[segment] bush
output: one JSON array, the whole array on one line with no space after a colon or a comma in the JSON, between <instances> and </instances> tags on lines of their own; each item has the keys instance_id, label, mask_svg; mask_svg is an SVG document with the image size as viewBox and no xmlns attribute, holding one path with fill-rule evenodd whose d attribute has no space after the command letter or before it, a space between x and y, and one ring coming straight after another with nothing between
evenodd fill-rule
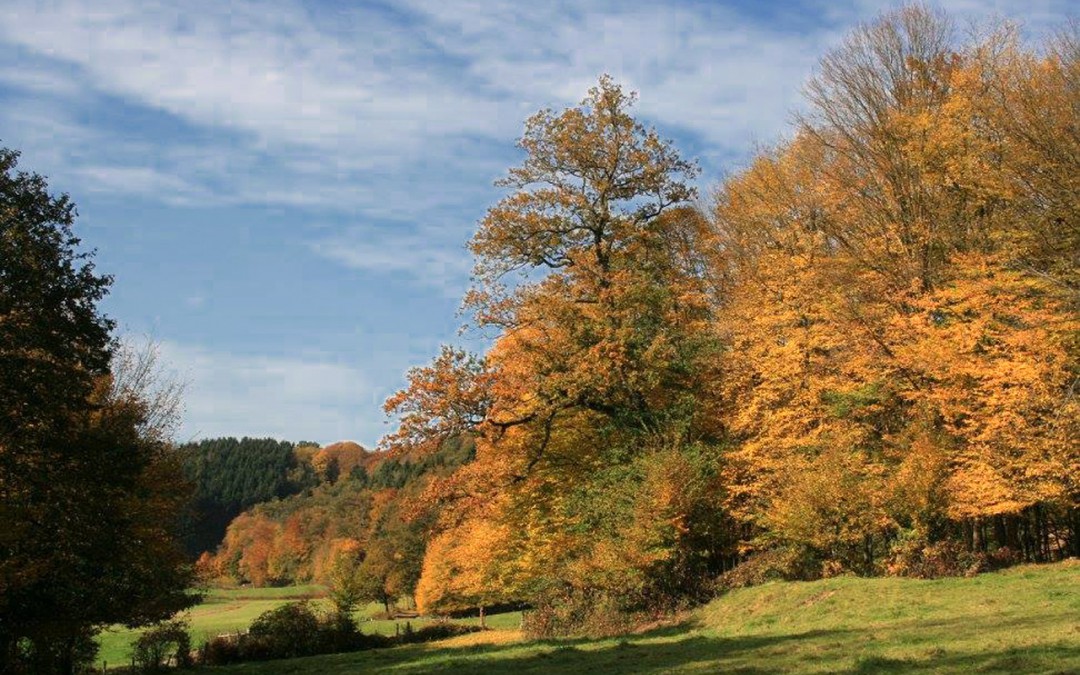
<instances>
[{"instance_id":1,"label":"bush","mask_svg":"<svg viewBox=\"0 0 1080 675\"><path fill-rule=\"evenodd\" d=\"M221 635L211 638L202 645L198 654L198 662L203 665L210 665L215 666L232 664L242 661L240 642L244 635Z\"/></svg>"},{"instance_id":2,"label":"bush","mask_svg":"<svg viewBox=\"0 0 1080 675\"><path fill-rule=\"evenodd\" d=\"M141 673L153 673L163 671L171 658L177 667L186 667L192 665L190 639L187 622L183 620L175 620L159 624L144 633L132 643L134 665Z\"/></svg>"},{"instance_id":3,"label":"bush","mask_svg":"<svg viewBox=\"0 0 1080 675\"><path fill-rule=\"evenodd\" d=\"M283 605L262 614L252 624L248 633L218 636L205 643L200 650L199 661L205 665L225 665L239 662L278 659L358 650L386 646L390 641L382 636L362 634L350 616L339 612L319 614L305 601Z\"/></svg>"},{"instance_id":4,"label":"bush","mask_svg":"<svg viewBox=\"0 0 1080 675\"><path fill-rule=\"evenodd\" d=\"M928 543L921 537L909 535L902 537L893 545L890 556L886 564L886 569L889 575L915 578L930 579L946 577L970 576L990 570L992 560L984 554L970 551L961 543L953 540L946 540L934 543Z\"/></svg>"},{"instance_id":5,"label":"bush","mask_svg":"<svg viewBox=\"0 0 1080 675\"><path fill-rule=\"evenodd\" d=\"M402 643L417 643L428 642L481 631L481 627L446 622L431 624L415 630L411 627L411 623L407 622L404 630L397 640Z\"/></svg>"},{"instance_id":6,"label":"bush","mask_svg":"<svg viewBox=\"0 0 1080 675\"><path fill-rule=\"evenodd\" d=\"M533 638L548 638L580 635L597 638L627 633L648 618L644 612L629 610L619 600L606 593L584 590L569 590L557 593L550 593L537 603L534 609L523 613L522 628L526 635Z\"/></svg>"},{"instance_id":7,"label":"bush","mask_svg":"<svg viewBox=\"0 0 1080 675\"><path fill-rule=\"evenodd\" d=\"M318 653L321 640L321 631L320 620L307 601L289 603L263 613L251 624L248 634L249 642L254 643L250 646L257 651L266 653L265 658L290 658Z\"/></svg>"},{"instance_id":8,"label":"bush","mask_svg":"<svg viewBox=\"0 0 1080 675\"><path fill-rule=\"evenodd\" d=\"M786 580L813 580L827 574L835 576L836 570L832 569L809 552L785 547L767 550L756 554L719 577L716 584L719 591L758 585L769 581Z\"/></svg>"}]
</instances>

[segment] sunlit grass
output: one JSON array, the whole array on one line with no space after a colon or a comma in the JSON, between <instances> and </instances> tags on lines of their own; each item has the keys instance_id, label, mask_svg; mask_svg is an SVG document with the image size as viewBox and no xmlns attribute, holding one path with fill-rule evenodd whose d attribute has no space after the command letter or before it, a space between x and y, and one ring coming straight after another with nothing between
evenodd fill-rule
<instances>
[{"instance_id":1,"label":"sunlit grass","mask_svg":"<svg viewBox=\"0 0 1080 675\"><path fill-rule=\"evenodd\" d=\"M1080 564L1075 561L1044 567L1027 566L968 579L918 580L840 578L808 583L776 583L735 591L686 616L680 623L641 634L598 640L522 641L517 631L505 630L433 643L285 661L244 664L221 670L225 673L480 673L708 673L835 672L858 673L921 672L1065 673L1080 672Z\"/></svg>"},{"instance_id":2,"label":"sunlit grass","mask_svg":"<svg viewBox=\"0 0 1080 675\"><path fill-rule=\"evenodd\" d=\"M317 607L329 609L331 603L325 598L327 589L318 585L307 585L272 588L245 588L211 589L206 592L202 603L182 614L189 622L193 645L197 646L209 638L220 634L246 630L258 615L288 602L307 599ZM393 636L406 629L406 623L416 630L435 621L427 618L405 619L372 619L385 611L381 603L371 603L358 608L355 614L358 625L363 633ZM131 644L142 631L118 627L102 632L99 636L100 649L96 662L99 666L104 662L113 667L129 665L131 657ZM520 627L521 617L520 611L487 617L486 624L493 629L516 629ZM475 617L455 621L476 626L480 620Z\"/></svg>"}]
</instances>

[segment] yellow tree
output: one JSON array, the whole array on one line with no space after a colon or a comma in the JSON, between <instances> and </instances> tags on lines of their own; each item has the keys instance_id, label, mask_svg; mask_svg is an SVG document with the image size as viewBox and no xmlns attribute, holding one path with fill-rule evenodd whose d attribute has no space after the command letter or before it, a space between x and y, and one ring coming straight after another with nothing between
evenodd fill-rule
<instances>
[{"instance_id":1,"label":"yellow tree","mask_svg":"<svg viewBox=\"0 0 1080 675\"><path fill-rule=\"evenodd\" d=\"M811 108L796 137L721 187L714 217L727 261L721 271L728 291L718 324L729 344L725 385L730 428L741 440L728 468L733 507L765 535L760 541L808 547L814 555L870 571L899 529L910 529L929 539L952 536L961 524L972 547L985 548L985 525L993 517L998 544L1017 545L1028 513L1035 513L1029 527L1041 531L1041 553L1023 543L1027 556L1048 558L1048 528L1040 504L1075 512L1076 416L1071 392L1076 380L1076 307L1067 276L1076 268L1068 226L1047 238L1033 213L1068 220L1068 207L1039 176L1040 191L1025 186L1024 176L1063 170L1060 157L1038 170L1029 163L1037 150L999 117L1010 109L1009 94L1056 96L1052 112L1025 122L1066 137L1070 90L1026 79L1044 76L1061 84L1068 69L1063 40L1040 69L1016 54L1007 30L968 46L954 48L947 19L919 7L903 9L859 30L826 58L809 87Z\"/></svg>"},{"instance_id":2,"label":"yellow tree","mask_svg":"<svg viewBox=\"0 0 1080 675\"><path fill-rule=\"evenodd\" d=\"M516 190L489 210L470 246L477 257L476 286L465 298L479 328L496 331L495 345L481 362L445 351L429 368L413 371L409 387L388 402L388 412L402 413L402 425L390 442L426 443L433 433L467 431L478 436L476 462L442 485L442 495L460 497L475 507L490 500L477 494L505 493L496 521L513 523L517 588L536 587L548 580L568 577L570 559L588 557L595 542L582 525L598 505L579 498L598 469L626 464L657 449L658 439L676 438L678 444L713 443L723 435L706 389L712 378L719 344L709 325L715 300L706 270L710 250L708 222L689 206L696 167L678 156L670 144L629 115L635 98L605 76L580 105L557 114L547 109L529 119L520 144L527 158L499 184ZM474 532L468 508L456 510L455 539L466 549ZM644 481L643 472L626 472L625 481ZM427 566L420 588L428 589L433 567Z\"/></svg>"}]
</instances>

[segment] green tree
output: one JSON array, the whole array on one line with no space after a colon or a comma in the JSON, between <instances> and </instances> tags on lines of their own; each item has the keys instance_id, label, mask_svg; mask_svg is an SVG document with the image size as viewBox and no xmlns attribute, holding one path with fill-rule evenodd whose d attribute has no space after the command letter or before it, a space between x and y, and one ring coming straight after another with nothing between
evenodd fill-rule
<instances>
[{"instance_id":1,"label":"green tree","mask_svg":"<svg viewBox=\"0 0 1080 675\"><path fill-rule=\"evenodd\" d=\"M109 334L114 324L97 310L112 278L95 273L91 252L81 251L72 230L76 209L67 196L52 197L42 176L17 170L18 152L0 148L0 523L0 672L71 672L93 652L92 631L109 623L144 624L163 619L193 602L186 592L193 578L174 537L187 493L174 452L155 431L163 428L151 390L130 385L132 373L109 372L115 346Z\"/></svg>"}]
</instances>

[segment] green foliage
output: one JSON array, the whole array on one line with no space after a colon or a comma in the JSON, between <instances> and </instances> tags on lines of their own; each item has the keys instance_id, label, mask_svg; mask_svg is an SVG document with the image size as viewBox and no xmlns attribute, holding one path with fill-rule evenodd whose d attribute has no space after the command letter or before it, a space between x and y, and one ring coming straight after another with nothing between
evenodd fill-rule
<instances>
[{"instance_id":1,"label":"green foliage","mask_svg":"<svg viewBox=\"0 0 1080 675\"><path fill-rule=\"evenodd\" d=\"M115 346L109 334L114 324L97 310L112 280L95 273L91 252L81 251L72 230L76 208L66 196L52 197L42 176L16 170L17 153L0 148L0 496L0 672L70 672L93 654L93 629L112 622L139 625L165 619L196 600L186 593L194 578L177 542L180 510L189 495L173 451L158 434L148 432L157 411L145 390L115 387L125 374L111 360Z\"/></svg>"},{"instance_id":2,"label":"green foliage","mask_svg":"<svg viewBox=\"0 0 1080 675\"><path fill-rule=\"evenodd\" d=\"M173 620L156 625L138 637L132 645L132 661L140 673L156 673L165 670L171 660L176 667L182 668L192 666L190 630L187 620Z\"/></svg>"},{"instance_id":3,"label":"green foliage","mask_svg":"<svg viewBox=\"0 0 1080 675\"><path fill-rule=\"evenodd\" d=\"M204 440L180 446L184 474L195 486L192 513L185 538L185 547L192 556L216 548L221 542L229 522L243 511L259 503L287 497L317 485L319 481L309 462L298 457L298 450L311 444L295 444L270 438L226 437Z\"/></svg>"},{"instance_id":4,"label":"green foliage","mask_svg":"<svg viewBox=\"0 0 1080 675\"><path fill-rule=\"evenodd\" d=\"M279 659L317 653L319 645L320 620L307 602L290 603L264 613L251 624L248 633L252 640L262 643L262 647Z\"/></svg>"},{"instance_id":5,"label":"green foliage","mask_svg":"<svg viewBox=\"0 0 1080 675\"><path fill-rule=\"evenodd\" d=\"M367 594L363 585L364 579L358 573L359 564L359 551L341 551L331 563L331 567L328 577L328 595L336 610L341 615L350 615L358 604L367 599Z\"/></svg>"}]
</instances>

